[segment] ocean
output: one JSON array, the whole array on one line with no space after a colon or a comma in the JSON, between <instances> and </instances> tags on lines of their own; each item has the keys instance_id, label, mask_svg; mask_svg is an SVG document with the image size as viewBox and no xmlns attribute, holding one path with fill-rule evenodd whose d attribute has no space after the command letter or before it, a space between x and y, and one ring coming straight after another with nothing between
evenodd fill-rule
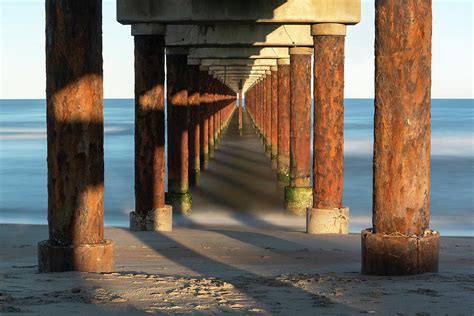
<instances>
[{"instance_id":1,"label":"ocean","mask_svg":"<svg viewBox=\"0 0 474 316\"><path fill-rule=\"evenodd\" d=\"M474 99L434 99L432 105L431 213L431 227L441 232L442 235L461 236L474 236ZM46 134L45 100L0 100L0 223L47 224L47 179L46 156L47 151ZM105 99L104 104L105 128L105 225L128 227L128 214L134 207L134 101L130 99ZM345 103L345 156L344 179L344 204L350 207L352 217L358 219L351 222L350 232L359 232L361 228L370 227L372 198L372 157L374 105L372 99L347 99Z\"/></svg>"}]
</instances>

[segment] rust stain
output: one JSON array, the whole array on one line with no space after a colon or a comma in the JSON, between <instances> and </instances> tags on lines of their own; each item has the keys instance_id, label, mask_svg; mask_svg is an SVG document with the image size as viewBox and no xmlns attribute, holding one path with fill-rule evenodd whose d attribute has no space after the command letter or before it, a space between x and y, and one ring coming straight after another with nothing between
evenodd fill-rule
<instances>
[{"instance_id":1,"label":"rust stain","mask_svg":"<svg viewBox=\"0 0 474 316\"><path fill-rule=\"evenodd\" d=\"M47 127L48 205L49 241L54 245L65 246L92 243L99 243L103 241L103 195L104 191L103 104L102 35L102 10L100 1L89 1L79 2L69 1L46 1L46 61Z\"/></svg>"},{"instance_id":2,"label":"rust stain","mask_svg":"<svg viewBox=\"0 0 474 316\"><path fill-rule=\"evenodd\" d=\"M168 102L167 106L168 110L168 192L187 192L189 187L188 178L189 152L188 149L188 136L189 110L187 104L187 86L188 82L187 65L187 55L167 55L167 84Z\"/></svg>"},{"instance_id":3,"label":"rust stain","mask_svg":"<svg viewBox=\"0 0 474 316\"><path fill-rule=\"evenodd\" d=\"M290 57L290 121L290 185L293 187L306 187L310 186L311 159L310 158L310 140L311 122L310 118L311 112L311 55L298 55L292 54Z\"/></svg>"},{"instance_id":4,"label":"rust stain","mask_svg":"<svg viewBox=\"0 0 474 316\"><path fill-rule=\"evenodd\" d=\"M164 207L165 203L164 197L165 183L165 156L164 149L165 137L164 94L164 36L135 36L135 157L135 213L145 216L150 211Z\"/></svg>"},{"instance_id":5,"label":"rust stain","mask_svg":"<svg viewBox=\"0 0 474 316\"><path fill-rule=\"evenodd\" d=\"M207 156L209 153L209 118L208 111L209 103L208 88L209 90L208 84L209 76L205 71L200 71L199 76L200 85L199 83L200 91L199 95L200 111L200 139L201 153Z\"/></svg>"},{"instance_id":6,"label":"rust stain","mask_svg":"<svg viewBox=\"0 0 474 316\"><path fill-rule=\"evenodd\" d=\"M278 72L272 72L271 79L271 146L272 156L276 157L278 153L277 149L278 145Z\"/></svg>"},{"instance_id":7,"label":"rust stain","mask_svg":"<svg viewBox=\"0 0 474 316\"><path fill-rule=\"evenodd\" d=\"M313 193L313 207L322 209L327 208L342 208L343 181L344 137L344 36L314 36L314 43L314 97L314 148L313 171L314 178Z\"/></svg>"},{"instance_id":8,"label":"rust stain","mask_svg":"<svg viewBox=\"0 0 474 316\"><path fill-rule=\"evenodd\" d=\"M277 141L278 161L278 170L284 172L289 173L290 163L290 65L279 65L278 68L278 131Z\"/></svg>"},{"instance_id":9,"label":"rust stain","mask_svg":"<svg viewBox=\"0 0 474 316\"><path fill-rule=\"evenodd\" d=\"M189 114L190 118L188 130L189 144L189 167L192 173L200 170L200 107L199 82L200 84L199 75L199 66L195 65L190 65L188 68L188 98Z\"/></svg>"},{"instance_id":10,"label":"rust stain","mask_svg":"<svg viewBox=\"0 0 474 316\"><path fill-rule=\"evenodd\" d=\"M376 1L375 84L375 107L374 162L373 223L376 233L400 233L404 235L422 234L429 226L430 151L431 49L432 15L431 10L431 1L421 1L409 0L402 3L397 1Z\"/></svg>"}]
</instances>

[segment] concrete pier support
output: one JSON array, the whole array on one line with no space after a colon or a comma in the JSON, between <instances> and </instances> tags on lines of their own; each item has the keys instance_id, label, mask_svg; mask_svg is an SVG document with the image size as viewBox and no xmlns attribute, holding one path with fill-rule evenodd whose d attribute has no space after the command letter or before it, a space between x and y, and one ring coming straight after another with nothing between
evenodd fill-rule
<instances>
[{"instance_id":1,"label":"concrete pier support","mask_svg":"<svg viewBox=\"0 0 474 316\"><path fill-rule=\"evenodd\" d=\"M141 231L149 230L154 231L172 231L172 207L165 205L165 126L164 99L164 84L165 80L164 67L165 60L164 55L164 35L147 35L143 36L135 36L134 40L135 44L135 211L130 214L130 229Z\"/></svg>"},{"instance_id":2,"label":"concrete pier support","mask_svg":"<svg viewBox=\"0 0 474 316\"><path fill-rule=\"evenodd\" d=\"M222 108L223 104L222 95L221 89L219 89L219 98L217 104L216 114L216 118L215 123L216 123L215 130L215 145L216 149L217 149L220 142L220 138L222 129Z\"/></svg>"},{"instance_id":3,"label":"concrete pier support","mask_svg":"<svg viewBox=\"0 0 474 316\"><path fill-rule=\"evenodd\" d=\"M287 186L290 182L290 59L278 59L278 124L277 147L277 179L280 184Z\"/></svg>"},{"instance_id":4,"label":"concrete pier support","mask_svg":"<svg viewBox=\"0 0 474 316\"><path fill-rule=\"evenodd\" d=\"M209 99L209 89L208 85L209 81L209 77L206 71L200 71L199 79L200 83L199 87L200 91L200 130L200 135L201 151L200 149L201 157L201 166L203 170L208 169L209 163Z\"/></svg>"},{"instance_id":5,"label":"concrete pier support","mask_svg":"<svg viewBox=\"0 0 474 316\"><path fill-rule=\"evenodd\" d=\"M373 182L373 229L362 231L362 273L376 275L404 275L438 271L439 241L439 234L429 229L430 205L430 153L431 53L432 11L430 0L411 0L402 2L390 1L376 1L375 82L375 108Z\"/></svg>"},{"instance_id":6,"label":"concrete pier support","mask_svg":"<svg viewBox=\"0 0 474 316\"><path fill-rule=\"evenodd\" d=\"M210 158L214 158L215 152L215 135L214 131L215 123L215 108L216 106L215 101L216 95L215 97L214 91L210 97L210 103L208 108L209 120L209 156Z\"/></svg>"},{"instance_id":7,"label":"concrete pier support","mask_svg":"<svg viewBox=\"0 0 474 316\"><path fill-rule=\"evenodd\" d=\"M272 146L271 141L271 135L272 113L272 72L267 70L266 74L266 78L264 79L265 87L265 128L266 132L265 143L265 153L268 158L271 159Z\"/></svg>"},{"instance_id":8,"label":"concrete pier support","mask_svg":"<svg viewBox=\"0 0 474 316\"><path fill-rule=\"evenodd\" d=\"M188 169L189 165L188 134L189 114L187 85L188 87L187 55L181 54L167 54L167 86L168 134L168 191L166 195L166 202L172 206L174 211L184 214L191 213L191 195L189 192Z\"/></svg>"},{"instance_id":9,"label":"concrete pier support","mask_svg":"<svg viewBox=\"0 0 474 316\"><path fill-rule=\"evenodd\" d=\"M271 78L271 165L273 170L277 170L278 144L278 84L278 69L276 65L270 68L272 73Z\"/></svg>"},{"instance_id":10,"label":"concrete pier support","mask_svg":"<svg viewBox=\"0 0 474 316\"><path fill-rule=\"evenodd\" d=\"M219 145L220 125L221 107L222 102L219 87L218 85L218 90L217 99L215 104L214 121L214 146L215 150L217 150Z\"/></svg>"},{"instance_id":11,"label":"concrete pier support","mask_svg":"<svg viewBox=\"0 0 474 316\"><path fill-rule=\"evenodd\" d=\"M87 272L111 272L114 268L114 245L112 241L104 239L103 216L104 173L103 124L102 19L102 2L95 0L81 1L66 0L62 1L46 1L46 74L47 116L48 214L49 239L38 243L38 272L82 271Z\"/></svg>"},{"instance_id":12,"label":"concrete pier support","mask_svg":"<svg viewBox=\"0 0 474 316\"><path fill-rule=\"evenodd\" d=\"M257 109L257 131L260 138L262 137L262 122L263 112L262 93L262 79L260 79L257 84L256 87L256 96L255 100Z\"/></svg>"},{"instance_id":13,"label":"concrete pier support","mask_svg":"<svg viewBox=\"0 0 474 316\"><path fill-rule=\"evenodd\" d=\"M190 118L188 131L189 135L189 181L190 185L199 185L200 181L200 109L199 82L200 84L199 75L199 65L188 65L188 98L189 116Z\"/></svg>"},{"instance_id":14,"label":"concrete pier support","mask_svg":"<svg viewBox=\"0 0 474 316\"><path fill-rule=\"evenodd\" d=\"M261 96L260 96L262 100L262 130L262 139L263 147L266 151L267 138L267 134L268 122L267 120L268 118L267 97L267 75L264 76L262 80Z\"/></svg>"},{"instance_id":15,"label":"concrete pier support","mask_svg":"<svg viewBox=\"0 0 474 316\"><path fill-rule=\"evenodd\" d=\"M344 138L344 46L346 26L342 24L331 24L327 23L312 25L312 33L314 40L314 69L314 109L313 192L313 207L308 209L307 218L307 234L347 234L349 223L349 209L342 206L343 184Z\"/></svg>"},{"instance_id":16,"label":"concrete pier support","mask_svg":"<svg viewBox=\"0 0 474 316\"><path fill-rule=\"evenodd\" d=\"M259 85L259 98L258 102L260 103L260 128L261 138L264 145L265 139L265 123L264 125L265 119L265 97L264 99L265 93L265 85L264 83L265 77L263 77L260 82Z\"/></svg>"},{"instance_id":17,"label":"concrete pier support","mask_svg":"<svg viewBox=\"0 0 474 316\"><path fill-rule=\"evenodd\" d=\"M240 90L238 94L238 105L239 125L239 129L241 136L242 134L242 130L243 116L243 105L242 90Z\"/></svg>"},{"instance_id":18,"label":"concrete pier support","mask_svg":"<svg viewBox=\"0 0 474 316\"><path fill-rule=\"evenodd\" d=\"M312 48L291 48L290 51L290 155L290 185L285 188L285 207L288 212L299 215L305 215L308 208L312 206L312 190L310 175L311 171L310 144L311 118L311 64Z\"/></svg>"}]
</instances>

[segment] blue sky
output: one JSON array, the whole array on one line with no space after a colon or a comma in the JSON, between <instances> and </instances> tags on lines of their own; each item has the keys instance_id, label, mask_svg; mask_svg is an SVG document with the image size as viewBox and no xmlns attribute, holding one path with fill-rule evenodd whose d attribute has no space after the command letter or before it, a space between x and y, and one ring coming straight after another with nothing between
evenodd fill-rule
<instances>
[{"instance_id":1,"label":"blue sky","mask_svg":"<svg viewBox=\"0 0 474 316\"><path fill-rule=\"evenodd\" d=\"M44 0L0 0L0 57L1 63L0 86L0 99L11 98L45 98ZM433 77L432 94L434 98L473 98L473 27L474 5L472 0L433 0ZM130 28L119 24L115 19L115 1L103 0L104 82L104 94L106 98L132 98L134 82L133 63L133 39L130 35ZM362 1L362 22L354 27L349 27L346 39L346 54L345 95L349 98L372 98L374 93L373 83L374 71L374 1Z\"/></svg>"}]
</instances>

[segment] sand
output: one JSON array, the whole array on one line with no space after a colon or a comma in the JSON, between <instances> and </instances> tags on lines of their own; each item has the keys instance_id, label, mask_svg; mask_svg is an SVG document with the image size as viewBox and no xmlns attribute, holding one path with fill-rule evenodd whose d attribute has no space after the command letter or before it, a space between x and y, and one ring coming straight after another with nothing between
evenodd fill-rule
<instances>
[{"instance_id":1,"label":"sand","mask_svg":"<svg viewBox=\"0 0 474 316\"><path fill-rule=\"evenodd\" d=\"M169 313L252 313L294 315L377 313L399 315L471 315L474 310L473 238L442 237L440 273L400 277L382 277L360 275L360 239L359 235L315 237L300 232L276 230L270 227L179 228L170 233L131 232L121 228L106 229L106 236L116 242L116 272L100 274L75 272L44 274L37 273L36 242L47 237L47 227L30 225L0 225L0 312L29 312L51 314L80 313L109 313L138 314L146 312Z\"/></svg>"},{"instance_id":2,"label":"sand","mask_svg":"<svg viewBox=\"0 0 474 316\"><path fill-rule=\"evenodd\" d=\"M245 119L244 135L239 139L235 117L208 171L203 172L201 186L193 190L193 215L185 218L176 216L174 231L169 233L131 232L125 228L106 228L106 237L116 242L116 271L112 273L81 273L75 272L44 274L37 273L37 242L48 238L47 226L0 224L0 314L10 312L54 315L77 314L117 314L130 315L148 313L171 314L270 314L293 315L348 315L357 314L404 315L472 315L474 310L474 238L441 237L440 273L398 277L377 277L360 275L360 237L357 233L344 236L311 236L304 233L304 218L284 215L282 208L282 188L275 185L275 174L263 153L261 145Z\"/></svg>"}]
</instances>

